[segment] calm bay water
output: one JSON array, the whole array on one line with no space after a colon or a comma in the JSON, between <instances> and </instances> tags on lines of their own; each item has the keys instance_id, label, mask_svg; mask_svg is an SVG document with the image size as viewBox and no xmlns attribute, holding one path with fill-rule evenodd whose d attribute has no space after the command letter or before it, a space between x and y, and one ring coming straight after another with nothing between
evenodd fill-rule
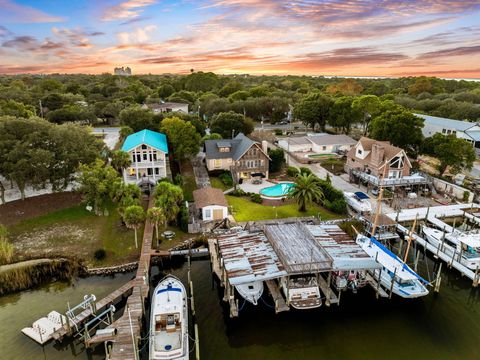
<instances>
[{"instance_id":1,"label":"calm bay water","mask_svg":"<svg viewBox=\"0 0 480 360\"><path fill-rule=\"evenodd\" d=\"M200 335L201 359L390 359L480 359L480 289L472 289L470 281L462 278L454 271L444 273L440 294L430 294L427 298L411 301L395 298L391 300L375 299L374 292L369 288L362 289L355 295L350 293L342 294L340 306L324 307L310 311L292 311L276 315L271 307L272 303L268 296L256 307L247 304L242 308L239 319L229 319L228 309L222 301L222 291L211 278L209 261L197 261L192 264L196 309ZM82 352L83 345L74 346L67 343L62 347L50 343L43 348L20 333L20 329L52 309L61 310L65 308L67 299L73 302L81 299L85 293L93 293L100 297L131 279L131 273L108 278L95 277L77 280L74 287L64 284L54 283L38 289L0 298L0 359L102 359L103 346L98 346L95 353ZM186 284L187 273L186 264L174 269L161 271L155 266L152 271L152 282L156 282L167 271L179 276Z\"/></svg>"}]
</instances>

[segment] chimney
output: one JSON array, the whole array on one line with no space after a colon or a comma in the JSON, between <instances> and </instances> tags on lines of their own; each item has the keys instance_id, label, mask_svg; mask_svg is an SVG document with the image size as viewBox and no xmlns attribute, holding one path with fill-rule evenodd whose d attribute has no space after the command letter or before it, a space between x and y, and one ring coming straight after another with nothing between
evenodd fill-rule
<instances>
[{"instance_id":1,"label":"chimney","mask_svg":"<svg viewBox=\"0 0 480 360\"><path fill-rule=\"evenodd\" d=\"M267 155L268 151L268 142L265 140L264 139L261 143L262 147L262 149Z\"/></svg>"},{"instance_id":2,"label":"chimney","mask_svg":"<svg viewBox=\"0 0 480 360\"><path fill-rule=\"evenodd\" d=\"M377 144L376 143L372 145L371 161L373 165L377 167L383 164L384 156L385 152L385 148L383 145Z\"/></svg>"}]
</instances>

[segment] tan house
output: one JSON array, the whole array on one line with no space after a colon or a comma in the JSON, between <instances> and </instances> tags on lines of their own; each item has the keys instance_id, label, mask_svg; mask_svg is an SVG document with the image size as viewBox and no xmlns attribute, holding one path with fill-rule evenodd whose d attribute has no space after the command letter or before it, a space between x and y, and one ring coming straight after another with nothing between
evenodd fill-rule
<instances>
[{"instance_id":1,"label":"tan house","mask_svg":"<svg viewBox=\"0 0 480 360\"><path fill-rule=\"evenodd\" d=\"M228 217L228 204L224 194L220 189L208 187L195 190L193 194L195 208L200 219L205 221L218 220L222 220Z\"/></svg>"},{"instance_id":2,"label":"tan house","mask_svg":"<svg viewBox=\"0 0 480 360\"><path fill-rule=\"evenodd\" d=\"M371 175L377 178L383 176L387 179L398 179L410 175L412 165L404 150L392 145L387 141L379 141L364 137L362 137L354 147L348 151L347 155L346 170L349 173L354 170Z\"/></svg>"},{"instance_id":3,"label":"tan house","mask_svg":"<svg viewBox=\"0 0 480 360\"><path fill-rule=\"evenodd\" d=\"M240 133L233 139L209 140L205 141L205 159L208 171L218 171L222 170L231 171L234 181L238 182L255 177L269 178L269 163L270 159L267 153L266 146L262 147L259 143L252 140Z\"/></svg>"},{"instance_id":4,"label":"tan house","mask_svg":"<svg viewBox=\"0 0 480 360\"><path fill-rule=\"evenodd\" d=\"M188 111L189 104L182 103L166 102L164 103L159 103L143 104L142 107L144 109L149 109L156 113L180 112L187 113L188 115L189 109Z\"/></svg>"}]
</instances>

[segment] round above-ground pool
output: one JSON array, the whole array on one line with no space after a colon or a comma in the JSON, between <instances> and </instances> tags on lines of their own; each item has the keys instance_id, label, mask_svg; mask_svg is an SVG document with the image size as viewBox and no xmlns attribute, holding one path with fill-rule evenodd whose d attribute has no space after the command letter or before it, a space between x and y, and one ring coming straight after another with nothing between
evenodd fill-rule
<instances>
[{"instance_id":1,"label":"round above-ground pool","mask_svg":"<svg viewBox=\"0 0 480 360\"><path fill-rule=\"evenodd\" d=\"M260 190L260 195L261 195L268 198L279 198L286 197L294 186L295 186L295 184L291 182L287 182L283 183L280 183L273 186L264 188Z\"/></svg>"}]
</instances>

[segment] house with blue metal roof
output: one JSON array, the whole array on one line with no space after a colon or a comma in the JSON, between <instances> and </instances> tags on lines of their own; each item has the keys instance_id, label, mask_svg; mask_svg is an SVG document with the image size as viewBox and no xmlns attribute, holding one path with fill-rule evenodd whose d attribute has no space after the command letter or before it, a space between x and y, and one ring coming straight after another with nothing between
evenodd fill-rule
<instances>
[{"instance_id":1,"label":"house with blue metal roof","mask_svg":"<svg viewBox=\"0 0 480 360\"><path fill-rule=\"evenodd\" d=\"M464 139L471 143L475 148L480 149L480 126L478 123L444 118L421 114L414 114L424 120L424 126L422 130L424 137L430 137L437 133L440 133L446 135L453 134L460 138Z\"/></svg>"},{"instance_id":2,"label":"house with blue metal roof","mask_svg":"<svg viewBox=\"0 0 480 360\"><path fill-rule=\"evenodd\" d=\"M120 150L129 153L132 162L130 166L123 171L123 175L125 183L134 183L139 185L142 183L149 183L155 185L158 180L167 176L169 172L167 136L164 134L146 129L130 135L126 138Z\"/></svg>"}]
</instances>

